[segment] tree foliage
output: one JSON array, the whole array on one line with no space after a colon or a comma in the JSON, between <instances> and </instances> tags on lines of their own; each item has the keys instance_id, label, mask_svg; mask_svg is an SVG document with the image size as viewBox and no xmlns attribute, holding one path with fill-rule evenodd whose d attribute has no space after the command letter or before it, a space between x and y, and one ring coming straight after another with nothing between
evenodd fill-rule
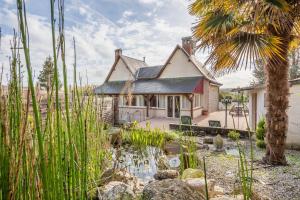
<instances>
[{"instance_id":1,"label":"tree foliage","mask_svg":"<svg viewBox=\"0 0 300 200\"><path fill-rule=\"evenodd\" d=\"M295 49L297 50L292 51L289 56L290 67L289 70L289 79L292 80L300 77L300 54L299 49ZM252 72L252 74L255 79L251 84L255 85L256 84L264 84L265 82L264 62L260 59L255 61L254 68Z\"/></svg>"},{"instance_id":2,"label":"tree foliage","mask_svg":"<svg viewBox=\"0 0 300 200\"><path fill-rule=\"evenodd\" d=\"M48 89L52 88L54 81L54 65L51 57L49 55L44 62L43 67L38 77L39 83L41 87L48 90ZM59 88L61 88L61 83L59 79Z\"/></svg>"}]
</instances>

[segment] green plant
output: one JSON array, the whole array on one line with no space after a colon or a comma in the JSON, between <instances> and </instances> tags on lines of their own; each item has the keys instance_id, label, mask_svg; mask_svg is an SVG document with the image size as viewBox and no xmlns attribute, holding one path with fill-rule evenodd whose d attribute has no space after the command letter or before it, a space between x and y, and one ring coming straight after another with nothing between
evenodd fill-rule
<instances>
[{"instance_id":1,"label":"green plant","mask_svg":"<svg viewBox=\"0 0 300 200\"><path fill-rule=\"evenodd\" d=\"M180 150L180 173L182 173L185 169L190 168L196 169L197 168L201 166L201 163L197 155L197 148L195 140L192 139L187 137L182 137L180 140L181 149Z\"/></svg>"},{"instance_id":2,"label":"green plant","mask_svg":"<svg viewBox=\"0 0 300 200\"><path fill-rule=\"evenodd\" d=\"M253 164L253 153L252 142L250 142L251 144L251 167L249 170L247 158L246 157L245 148L237 142L238 149L239 153L238 170L238 176L240 180L241 184L242 191L244 198L244 200L250 200L252 195L252 186L253 182L252 178L253 168L252 162Z\"/></svg>"},{"instance_id":3,"label":"green plant","mask_svg":"<svg viewBox=\"0 0 300 200\"><path fill-rule=\"evenodd\" d=\"M165 132L164 132L159 129L155 129L153 130L149 128L145 129L141 128L139 128L136 123L131 129L127 130L123 130L122 137L125 143L128 143L137 147L141 148L145 148L148 146L162 147L165 141L165 136L166 136Z\"/></svg>"},{"instance_id":4,"label":"green plant","mask_svg":"<svg viewBox=\"0 0 300 200\"><path fill-rule=\"evenodd\" d=\"M46 89L49 90L51 89L52 82L54 81L54 71L55 73L54 65L52 59L52 57L48 56L50 57L47 57L43 65L43 67L38 77L39 82L41 87ZM61 85L60 80L58 78L59 84L59 88Z\"/></svg>"},{"instance_id":5,"label":"green plant","mask_svg":"<svg viewBox=\"0 0 300 200\"><path fill-rule=\"evenodd\" d=\"M51 88L47 93L45 102L37 101L38 93L33 83L32 68L30 60L29 37L25 7L25 1L17 0L19 26L20 34L15 34L11 45L12 52L8 90L6 94L2 93L2 73L0 80L0 199L87 199L88 191L96 187L99 176L111 158L108 146L108 139L106 133L103 129L103 124L98 118L98 107L94 103L98 99L94 95L91 87L78 87L75 75L71 98L68 90L64 89L65 103L59 92L58 81L57 48L56 43L57 39L55 35L54 0L50 0L51 12L54 76ZM61 57L64 70L64 86L67 85L64 56L65 52L64 44L63 21L63 1L58 1L60 26L59 35L59 47L62 53ZM23 88L21 68L21 49L23 49L28 80L29 92ZM76 74L76 49L74 40L74 74ZM46 112L42 114L41 108L45 108ZM18 40L17 35L20 35L21 44ZM68 112L68 107L73 111ZM68 102L72 98L72 103Z\"/></svg>"},{"instance_id":6,"label":"green plant","mask_svg":"<svg viewBox=\"0 0 300 200\"><path fill-rule=\"evenodd\" d=\"M236 131L231 131L228 133L228 137L232 140L235 141L239 140L240 136L240 133Z\"/></svg>"},{"instance_id":7,"label":"green plant","mask_svg":"<svg viewBox=\"0 0 300 200\"><path fill-rule=\"evenodd\" d=\"M266 146L264 139L265 140L266 129L265 128L265 120L263 117L258 123L256 131L256 139L257 139L256 143L257 147L261 148L265 148Z\"/></svg>"},{"instance_id":8,"label":"green plant","mask_svg":"<svg viewBox=\"0 0 300 200\"><path fill-rule=\"evenodd\" d=\"M257 140L256 142L256 146L263 149L266 148L266 145L264 141L262 140Z\"/></svg>"}]
</instances>

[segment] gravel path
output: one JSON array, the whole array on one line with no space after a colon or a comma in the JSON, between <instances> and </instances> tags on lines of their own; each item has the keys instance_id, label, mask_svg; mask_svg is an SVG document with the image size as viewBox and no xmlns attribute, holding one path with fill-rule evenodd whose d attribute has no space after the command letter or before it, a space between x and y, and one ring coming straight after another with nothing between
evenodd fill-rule
<instances>
[{"instance_id":1,"label":"gravel path","mask_svg":"<svg viewBox=\"0 0 300 200\"><path fill-rule=\"evenodd\" d=\"M263 199L278 200L300 200L300 152L298 151L286 150L286 157L288 162L288 166L277 166L275 167L262 164L261 160L264 154L264 150L261 150L255 147L254 150L254 169L253 173L254 183L254 192ZM237 174L238 170L238 157L234 155L229 155L225 153L217 153L210 150L199 150L198 153L199 158L206 156L208 179L216 179L216 184L224 188L226 193L233 193L238 184ZM233 148L235 144L226 140L225 143L225 148ZM250 147L248 143L244 141L247 147L246 151L249 158ZM197 138L198 143L202 143L202 139Z\"/></svg>"}]
</instances>

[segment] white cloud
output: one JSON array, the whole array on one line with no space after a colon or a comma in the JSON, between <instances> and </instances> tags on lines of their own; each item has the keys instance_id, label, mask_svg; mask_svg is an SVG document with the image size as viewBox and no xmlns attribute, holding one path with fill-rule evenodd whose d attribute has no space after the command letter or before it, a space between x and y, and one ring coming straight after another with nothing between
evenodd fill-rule
<instances>
[{"instance_id":1,"label":"white cloud","mask_svg":"<svg viewBox=\"0 0 300 200\"><path fill-rule=\"evenodd\" d=\"M159 0L138 0L140 3L145 4L155 4L157 6L162 6L163 5L163 1Z\"/></svg>"},{"instance_id":2,"label":"white cloud","mask_svg":"<svg viewBox=\"0 0 300 200\"><path fill-rule=\"evenodd\" d=\"M125 11L124 11L122 16L126 18L127 17L131 16L135 13L131 12L133 11L127 10Z\"/></svg>"},{"instance_id":3,"label":"white cloud","mask_svg":"<svg viewBox=\"0 0 300 200\"><path fill-rule=\"evenodd\" d=\"M72 82L73 56L72 38L75 37L77 46L77 60L78 70L83 77L87 73L90 83L97 84L101 84L108 72L114 60L114 50L117 48L123 48L123 53L130 56L142 59L145 55L147 61L150 65L163 64L177 43L181 44L181 37L186 36L191 34L190 27L194 19L188 15L187 8L188 2L180 0L170 0L168 4L164 4L157 0L138 0L139 2L147 5L151 10L143 14L149 18L143 21L135 18L136 9L126 10L121 13L121 18L115 22L110 20L83 0L76 0L66 6L65 20L72 25L66 26L66 56L69 76L69 81ZM31 57L33 69L38 73L47 55L52 55L51 30L49 20L43 17L27 13L29 26L30 37ZM247 72L241 72L236 74L225 76L218 79L224 84L224 88L248 84ZM12 28L18 26L15 10L10 10L6 8L0 8L0 26L4 26ZM0 50L0 62L4 62L7 71L9 65L7 55L10 55L9 42L13 35L6 34L2 39L2 46ZM200 60L204 63L206 55L198 53ZM74 14L80 13L79 17Z\"/></svg>"}]
</instances>

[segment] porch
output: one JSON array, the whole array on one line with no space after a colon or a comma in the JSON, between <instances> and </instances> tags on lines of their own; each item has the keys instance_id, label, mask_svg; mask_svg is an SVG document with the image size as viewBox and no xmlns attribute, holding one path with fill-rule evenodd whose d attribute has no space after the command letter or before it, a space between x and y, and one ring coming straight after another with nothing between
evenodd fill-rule
<instances>
[{"instance_id":1,"label":"porch","mask_svg":"<svg viewBox=\"0 0 300 200\"><path fill-rule=\"evenodd\" d=\"M180 119L156 117L143 121L139 123L140 127L142 127L146 128L148 122L149 124L150 122L150 126L152 129L157 128L164 130L169 130L169 124L172 123L180 123ZM193 119L192 122L193 124L201 126L209 126L208 121L211 120L217 120L221 122L221 126L224 127L225 125L225 111L218 111L210 113L207 115L202 115L199 117ZM234 123L236 129L245 130L247 129L247 125L245 117L241 116L236 116L232 117L232 116L228 114L227 117L227 128L234 128ZM247 116L247 120L249 120L248 118Z\"/></svg>"}]
</instances>

